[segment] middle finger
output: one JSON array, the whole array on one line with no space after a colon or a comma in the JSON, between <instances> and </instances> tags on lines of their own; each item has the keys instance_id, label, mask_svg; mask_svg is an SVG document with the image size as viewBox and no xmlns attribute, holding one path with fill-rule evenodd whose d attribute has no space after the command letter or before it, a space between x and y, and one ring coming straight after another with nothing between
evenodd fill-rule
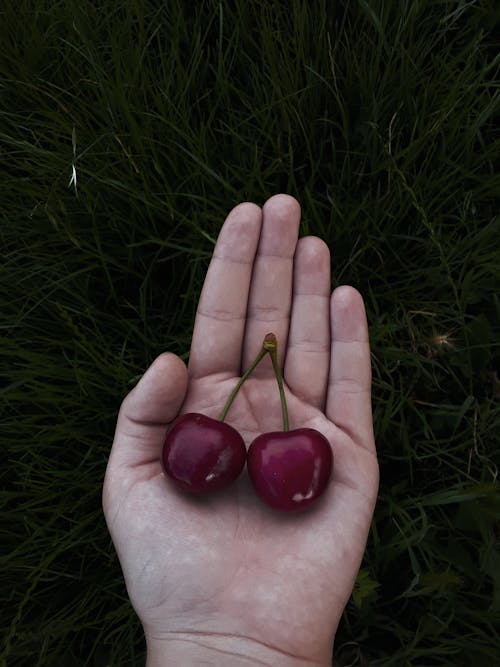
<instances>
[{"instance_id":1,"label":"middle finger","mask_svg":"<svg viewBox=\"0 0 500 667\"><path fill-rule=\"evenodd\" d=\"M272 197L264 204L262 212L263 218L260 240L254 264L248 304L245 337L243 346L242 365L243 370L247 369L260 349L265 335L270 332L275 333L278 343L278 361L282 368L287 343L292 297L293 269L293 260L298 238L300 219L300 206L294 198L288 195L280 194ZM272 373L270 359L266 357L254 371L254 375L266 375Z\"/></svg>"}]
</instances>

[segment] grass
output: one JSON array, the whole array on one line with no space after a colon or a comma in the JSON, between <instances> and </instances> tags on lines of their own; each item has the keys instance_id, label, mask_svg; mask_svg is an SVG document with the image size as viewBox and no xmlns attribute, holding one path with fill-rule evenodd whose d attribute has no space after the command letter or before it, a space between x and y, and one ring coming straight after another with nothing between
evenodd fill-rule
<instances>
[{"instance_id":1,"label":"grass","mask_svg":"<svg viewBox=\"0 0 500 667\"><path fill-rule=\"evenodd\" d=\"M500 652L500 499L498 483L500 415L498 370L500 254L498 246L500 181L498 4L492 0L361 0L350 2L147 2L109 0L105 3L20 0L0 6L0 261L1 419L2 438L0 591L2 596L0 665L77 667L144 664L142 631L130 605L100 507L101 485L120 401L151 361L167 348L187 358L197 300L222 219L235 204L246 199L260 204L277 191L297 196L303 208L302 234L316 234L328 241L332 254L332 284L354 284L365 296L372 345L374 418L381 469L380 497L361 571L336 638L336 665L417 667L494 665ZM78 182L68 188L74 165Z\"/></svg>"}]
</instances>

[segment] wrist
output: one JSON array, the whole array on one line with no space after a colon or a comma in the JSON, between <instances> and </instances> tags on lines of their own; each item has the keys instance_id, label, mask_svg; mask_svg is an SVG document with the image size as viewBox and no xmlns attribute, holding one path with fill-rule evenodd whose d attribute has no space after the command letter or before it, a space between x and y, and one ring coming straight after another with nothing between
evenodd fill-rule
<instances>
[{"instance_id":1,"label":"wrist","mask_svg":"<svg viewBox=\"0 0 500 667\"><path fill-rule=\"evenodd\" d=\"M147 658L146 667L169 667L174 665L178 667L252 667L256 665L274 667L328 667L332 664L331 651L326 650L326 655L321 658L316 659L306 656L294 655L275 647L249 637L239 635L205 632L175 632L161 638L146 637L147 651Z\"/></svg>"}]
</instances>

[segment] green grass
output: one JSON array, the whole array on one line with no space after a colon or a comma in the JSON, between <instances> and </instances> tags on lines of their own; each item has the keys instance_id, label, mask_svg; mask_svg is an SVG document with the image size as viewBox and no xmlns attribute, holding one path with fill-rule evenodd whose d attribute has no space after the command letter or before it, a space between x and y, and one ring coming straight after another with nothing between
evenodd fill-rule
<instances>
[{"instance_id":1,"label":"green grass","mask_svg":"<svg viewBox=\"0 0 500 667\"><path fill-rule=\"evenodd\" d=\"M101 511L101 486L120 402L152 360L165 349L187 357L197 299L220 225L229 209L244 199L261 203L278 191L295 195L303 206L302 234L320 235L332 251L332 284L352 283L365 296L372 342L374 419L381 469L380 497L360 575L337 634L336 665L407 667L496 665L500 651L500 497L497 482L500 459L499 314L500 91L499 8L495 0L363 0L348 2L158 2L17 0L0 5L0 299L1 387L0 595L2 599L0 665L76 667L142 665L144 658L142 631L131 608ZM67 187L75 165L78 188Z\"/></svg>"}]
</instances>

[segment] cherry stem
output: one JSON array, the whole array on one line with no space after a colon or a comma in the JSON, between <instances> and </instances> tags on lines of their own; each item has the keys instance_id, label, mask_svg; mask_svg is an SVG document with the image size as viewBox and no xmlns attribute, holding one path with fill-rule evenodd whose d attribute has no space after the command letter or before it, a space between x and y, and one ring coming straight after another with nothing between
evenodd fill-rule
<instances>
[{"instance_id":1,"label":"cherry stem","mask_svg":"<svg viewBox=\"0 0 500 667\"><path fill-rule=\"evenodd\" d=\"M234 400L242 385L267 353L270 355L279 390L283 417L283 424L285 432L289 431L289 424L288 413L285 396L282 377L277 358L277 343L276 336L272 333L268 333L265 337L260 351L251 365L242 376L230 394L224 407L218 419L223 422Z\"/></svg>"},{"instance_id":2,"label":"cherry stem","mask_svg":"<svg viewBox=\"0 0 500 667\"><path fill-rule=\"evenodd\" d=\"M283 417L283 429L285 432L289 431L289 424L288 413L282 378L281 371L278 363L277 354L277 341L274 334L271 333L266 335L263 345L263 348L269 352L271 359L279 390Z\"/></svg>"},{"instance_id":3,"label":"cherry stem","mask_svg":"<svg viewBox=\"0 0 500 667\"><path fill-rule=\"evenodd\" d=\"M263 344L262 348L252 364L243 375L229 396L225 405L218 419L223 422L231 405L235 398L238 392L242 385L267 353L268 351Z\"/></svg>"}]
</instances>

